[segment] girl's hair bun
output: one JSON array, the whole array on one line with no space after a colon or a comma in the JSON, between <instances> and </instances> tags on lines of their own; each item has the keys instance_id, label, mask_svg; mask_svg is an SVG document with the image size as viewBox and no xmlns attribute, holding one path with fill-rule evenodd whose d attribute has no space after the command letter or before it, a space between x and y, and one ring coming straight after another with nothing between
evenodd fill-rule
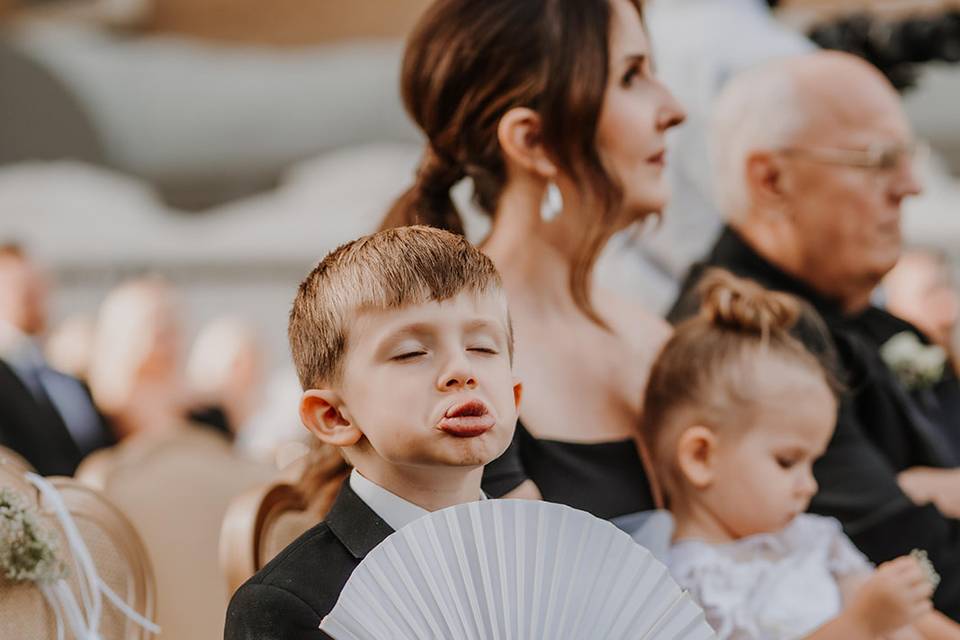
<instances>
[{"instance_id":1,"label":"girl's hair bun","mask_svg":"<svg viewBox=\"0 0 960 640\"><path fill-rule=\"evenodd\" d=\"M766 336L776 332L786 332L795 326L801 315L801 304L792 295L768 290L751 280L735 276L725 270L713 268L705 274L699 286L701 302L700 316L715 327L750 334Z\"/></svg>"}]
</instances>

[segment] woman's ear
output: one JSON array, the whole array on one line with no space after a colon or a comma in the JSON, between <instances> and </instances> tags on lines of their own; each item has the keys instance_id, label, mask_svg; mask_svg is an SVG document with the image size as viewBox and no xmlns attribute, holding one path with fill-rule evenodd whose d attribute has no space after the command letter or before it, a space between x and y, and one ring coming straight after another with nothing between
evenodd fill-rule
<instances>
[{"instance_id":1,"label":"woman's ear","mask_svg":"<svg viewBox=\"0 0 960 640\"><path fill-rule=\"evenodd\" d=\"M354 445L360 440L363 434L345 415L345 406L341 398L336 392L329 390L310 389L303 393L300 404L300 416L304 426L320 440L325 443L338 447L346 447Z\"/></svg>"},{"instance_id":2,"label":"woman's ear","mask_svg":"<svg viewBox=\"0 0 960 640\"><path fill-rule=\"evenodd\" d=\"M696 425L688 428L682 433L678 441L677 450L677 461L680 471L691 485L697 489L707 489L713 482L715 477L716 453L718 442L716 435L707 427Z\"/></svg>"},{"instance_id":3,"label":"woman's ear","mask_svg":"<svg viewBox=\"0 0 960 640\"><path fill-rule=\"evenodd\" d=\"M534 110L524 107L515 107L507 112L501 119L498 125L498 140L507 162L508 167L513 165L534 173L546 180L556 179L557 168L547 155L543 145L540 116Z\"/></svg>"}]
</instances>

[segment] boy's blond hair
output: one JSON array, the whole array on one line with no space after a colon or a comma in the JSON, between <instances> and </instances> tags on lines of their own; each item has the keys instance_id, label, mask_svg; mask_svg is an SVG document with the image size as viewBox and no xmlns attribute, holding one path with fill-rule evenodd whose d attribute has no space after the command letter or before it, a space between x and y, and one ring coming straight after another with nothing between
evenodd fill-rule
<instances>
[{"instance_id":1,"label":"boy's blond hair","mask_svg":"<svg viewBox=\"0 0 960 640\"><path fill-rule=\"evenodd\" d=\"M464 292L482 294L502 289L502 282L493 262L463 237L449 232L424 226L411 226L385 230L342 245L326 256L300 285L290 313L288 333L293 360L304 390L334 384L339 380L349 340L348 325L357 312L372 310L397 309L430 301L438 302L450 299ZM512 359L512 332L507 318L510 354Z\"/></svg>"}]
</instances>

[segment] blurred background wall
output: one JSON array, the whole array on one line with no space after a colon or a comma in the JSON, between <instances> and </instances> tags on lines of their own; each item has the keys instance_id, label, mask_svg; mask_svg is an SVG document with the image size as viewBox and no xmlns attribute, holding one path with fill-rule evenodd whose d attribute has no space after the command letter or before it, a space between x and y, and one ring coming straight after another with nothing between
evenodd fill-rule
<instances>
[{"instance_id":1,"label":"blurred background wall","mask_svg":"<svg viewBox=\"0 0 960 640\"><path fill-rule=\"evenodd\" d=\"M420 137L403 112L398 93L398 74L404 38L428 0L0 0L0 239L19 239L47 265L59 283L55 316L94 311L105 290L126 276L153 270L169 277L182 293L188 330L216 313L233 312L252 319L264 330L274 366L286 367L285 318L296 284L319 257L341 242L374 229L392 198L411 180L421 149ZM918 133L931 142L944 164L933 167L931 194L910 209L906 226L911 242L935 245L955 255L960 249L959 197L953 174L960 172L960 71L955 63L922 64L915 87L904 96ZM920 0L787 0L780 15L798 30L863 9L897 16L949 11L957 3Z\"/></svg>"},{"instance_id":2,"label":"blurred background wall","mask_svg":"<svg viewBox=\"0 0 960 640\"><path fill-rule=\"evenodd\" d=\"M266 2L255 0L156 0L144 26L147 31L158 33L172 33L225 42L239 42L278 45L307 45L359 37L368 38L391 38L404 36L413 25L422 10L429 4L428 0L348 0L273 0Z\"/></svg>"}]
</instances>

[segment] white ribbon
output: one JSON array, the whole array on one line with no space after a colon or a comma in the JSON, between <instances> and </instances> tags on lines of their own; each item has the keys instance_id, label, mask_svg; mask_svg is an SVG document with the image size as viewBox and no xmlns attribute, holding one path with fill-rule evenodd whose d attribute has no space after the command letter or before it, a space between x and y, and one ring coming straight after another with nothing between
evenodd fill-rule
<instances>
[{"instance_id":1,"label":"white ribbon","mask_svg":"<svg viewBox=\"0 0 960 640\"><path fill-rule=\"evenodd\" d=\"M56 615L58 640L64 640L63 618L77 640L103 640L98 630L102 613L102 596L106 596L110 603L131 621L154 634L160 634L160 627L134 610L106 585L99 576L91 556L60 494L51 483L39 475L29 472L24 475L39 491L58 519L66 535L74 563L83 607L81 608L65 580L61 579L54 584L41 586L41 590Z\"/></svg>"}]
</instances>

